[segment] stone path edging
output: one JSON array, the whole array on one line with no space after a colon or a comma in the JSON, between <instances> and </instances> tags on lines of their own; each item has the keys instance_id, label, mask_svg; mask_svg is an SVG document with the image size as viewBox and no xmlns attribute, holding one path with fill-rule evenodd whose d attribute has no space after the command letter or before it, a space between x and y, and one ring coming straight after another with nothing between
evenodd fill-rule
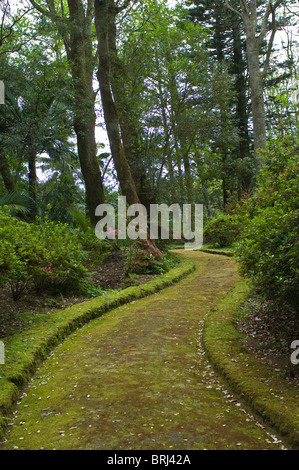
<instances>
[{"instance_id":1,"label":"stone path edging","mask_svg":"<svg viewBox=\"0 0 299 470\"><path fill-rule=\"evenodd\" d=\"M287 382L269 367L263 364L251 355L242 345L242 336L238 333L233 324L233 315L240 303L246 299L247 291L245 283L239 283L219 304L214 307L206 319L203 334L203 346L213 366L228 382L234 391L261 417L284 437L288 440L292 449L299 449L299 414L294 412L298 409L298 400L299 392L291 387Z\"/></svg>"}]
</instances>

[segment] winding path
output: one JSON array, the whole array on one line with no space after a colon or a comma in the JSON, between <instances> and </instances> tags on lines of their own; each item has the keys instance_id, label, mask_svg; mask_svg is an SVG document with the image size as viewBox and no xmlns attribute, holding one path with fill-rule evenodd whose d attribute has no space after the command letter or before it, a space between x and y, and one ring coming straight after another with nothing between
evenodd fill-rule
<instances>
[{"instance_id":1,"label":"winding path","mask_svg":"<svg viewBox=\"0 0 299 470\"><path fill-rule=\"evenodd\" d=\"M79 330L58 347L38 371L19 404L3 449L40 449L129 450L240 449L245 450L280 449L281 445L274 436L256 421L227 390L208 363L201 345L201 335L204 317L215 301L227 293L238 280L235 262L230 258L198 252L185 252L196 261L197 268L195 272L179 283L158 293L114 310Z\"/></svg>"}]
</instances>

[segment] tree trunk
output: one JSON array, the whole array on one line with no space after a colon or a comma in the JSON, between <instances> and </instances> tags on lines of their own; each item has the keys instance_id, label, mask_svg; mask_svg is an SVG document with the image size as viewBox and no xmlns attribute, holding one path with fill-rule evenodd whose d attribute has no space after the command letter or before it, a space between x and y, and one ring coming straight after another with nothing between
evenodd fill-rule
<instances>
[{"instance_id":1,"label":"tree trunk","mask_svg":"<svg viewBox=\"0 0 299 470\"><path fill-rule=\"evenodd\" d=\"M84 179L86 192L86 214L90 219L92 226L95 226L98 219L95 216L95 211L98 205L104 203L105 197L103 188L102 177L96 156L97 152L95 140L95 134L93 121L93 117L91 122L82 122L83 120L79 119L75 119L74 127L77 137L78 152L82 174Z\"/></svg>"},{"instance_id":2,"label":"tree trunk","mask_svg":"<svg viewBox=\"0 0 299 470\"><path fill-rule=\"evenodd\" d=\"M28 165L29 173L28 171L29 189L29 195L31 199L35 202L37 201L37 185L36 164L36 154L33 147L29 149Z\"/></svg>"},{"instance_id":3,"label":"tree trunk","mask_svg":"<svg viewBox=\"0 0 299 470\"><path fill-rule=\"evenodd\" d=\"M100 91L105 122L112 156L115 166L122 193L127 199L128 204L140 203L136 188L128 162L126 158L125 152L120 133L120 122L118 112L112 90L111 79L111 67L109 43L109 8L115 8L114 2L107 0L95 0L95 13L96 27L98 42L98 48L99 66L97 75L99 83Z\"/></svg>"},{"instance_id":4,"label":"tree trunk","mask_svg":"<svg viewBox=\"0 0 299 470\"><path fill-rule=\"evenodd\" d=\"M64 0L57 2L46 0L47 9L35 0L29 0L35 9L56 24L57 29L63 40L69 64L70 63L75 97L74 102L74 127L77 138L78 151L80 163L86 189L86 196L87 212L93 226L96 222L95 217L96 206L105 202L102 177L97 157L97 151L95 135L95 99L96 95L93 89L93 80L94 64L92 34L92 27L93 15L92 0L85 1L81 0L67 0L69 16L65 16L67 9L64 4ZM58 4L61 8L60 14L57 8Z\"/></svg>"},{"instance_id":5,"label":"tree trunk","mask_svg":"<svg viewBox=\"0 0 299 470\"><path fill-rule=\"evenodd\" d=\"M266 123L265 118L264 95L264 85L263 74L260 68L259 59L260 50L253 32L247 27L246 30L246 38L247 50L248 66L249 78L251 95L252 109L252 113L254 134L255 163L258 170L258 155L259 151L265 149L266 145Z\"/></svg>"},{"instance_id":6,"label":"tree trunk","mask_svg":"<svg viewBox=\"0 0 299 470\"><path fill-rule=\"evenodd\" d=\"M233 46L233 73L235 74L236 78L235 88L237 93L237 115L240 141L240 145L239 145L241 157L248 157L250 154L250 147L249 143L250 141L248 131L248 120L247 103L246 92L245 67L242 51L243 51L242 46L240 26L240 20L237 18L232 20Z\"/></svg>"},{"instance_id":7,"label":"tree trunk","mask_svg":"<svg viewBox=\"0 0 299 470\"><path fill-rule=\"evenodd\" d=\"M98 205L104 203L105 199L101 172L97 158L97 149L95 135L95 126L96 122L95 107L95 99L96 95L93 89L93 78L94 62L92 49L91 28L87 24L83 5L81 0L68 0L71 24L70 25L70 43L68 57L71 66L75 97L74 104L74 128L77 138L78 153L86 190L86 195L87 213L93 226L97 223L95 212Z\"/></svg>"},{"instance_id":8,"label":"tree trunk","mask_svg":"<svg viewBox=\"0 0 299 470\"><path fill-rule=\"evenodd\" d=\"M155 194L147 174L143 159L143 151L135 121L128 98L125 83L127 81L126 70L117 53L116 36L116 10L109 9L109 45L111 76L111 85L113 94L118 112L121 132L121 137L126 158L128 162L140 202L149 210L151 205L156 202Z\"/></svg>"},{"instance_id":9,"label":"tree trunk","mask_svg":"<svg viewBox=\"0 0 299 470\"><path fill-rule=\"evenodd\" d=\"M276 0L274 3L269 0L261 17L260 24L258 27L258 1L239 0L239 10L229 0L225 0L226 6L243 20L245 29L247 52L249 79L251 95L254 136L255 164L257 172L260 169L259 156L260 151L266 148L266 124L264 98L264 78L268 68L276 30L275 13L278 8L283 4L284 0ZM264 39L269 29L269 20L272 16L271 33L263 69L259 62L259 57Z\"/></svg>"},{"instance_id":10,"label":"tree trunk","mask_svg":"<svg viewBox=\"0 0 299 470\"><path fill-rule=\"evenodd\" d=\"M240 24L240 19L234 15L232 15L231 24L232 24L233 46L233 72L236 77L235 88L237 95L236 111L239 136L238 156L240 164L239 168L237 185L238 199L241 199L244 193L249 193L252 189L252 174L249 167L249 162L251 158L250 147L250 140L248 128L248 106L246 92L247 89L245 75L246 66L243 57L243 51ZM246 164L242 164L244 160Z\"/></svg>"},{"instance_id":11,"label":"tree trunk","mask_svg":"<svg viewBox=\"0 0 299 470\"><path fill-rule=\"evenodd\" d=\"M9 163L5 155L1 149L0 152L0 172L2 176L5 187L8 192L13 192L17 190L15 181L14 180L11 174Z\"/></svg>"}]
</instances>

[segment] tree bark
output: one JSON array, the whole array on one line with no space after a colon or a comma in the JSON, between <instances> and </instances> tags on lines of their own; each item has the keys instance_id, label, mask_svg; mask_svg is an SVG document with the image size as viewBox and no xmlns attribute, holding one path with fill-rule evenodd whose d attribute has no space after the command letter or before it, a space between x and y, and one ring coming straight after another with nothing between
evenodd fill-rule
<instances>
[{"instance_id":1,"label":"tree bark","mask_svg":"<svg viewBox=\"0 0 299 470\"><path fill-rule=\"evenodd\" d=\"M2 176L5 187L8 192L13 192L17 190L16 184L11 174L9 163L3 151L1 149L0 151L0 172Z\"/></svg>"},{"instance_id":2,"label":"tree bark","mask_svg":"<svg viewBox=\"0 0 299 470\"><path fill-rule=\"evenodd\" d=\"M247 89L245 75L246 66L243 56L243 48L241 36L240 19L234 15L232 15L231 25L232 23L233 47L233 72L236 77L235 87L237 100L236 107L237 124L238 126L239 136L238 157L241 164L241 168L238 174L237 188L238 194L238 198L241 199L243 193L249 193L252 189L252 175L248 165L249 161L252 157L250 151L250 140L248 126L248 105L246 93ZM247 159L247 161L244 166L242 162Z\"/></svg>"},{"instance_id":3,"label":"tree bark","mask_svg":"<svg viewBox=\"0 0 299 470\"><path fill-rule=\"evenodd\" d=\"M264 77L260 67L259 58L260 54L260 50L253 31L251 30L250 26L245 27L246 33L246 38L247 52L248 66L250 89L251 93L252 113L254 132L254 146L256 157L256 164L258 167L257 159L258 151L266 148L266 125L264 99Z\"/></svg>"},{"instance_id":4,"label":"tree bark","mask_svg":"<svg viewBox=\"0 0 299 470\"><path fill-rule=\"evenodd\" d=\"M95 113L95 102L96 94L93 89L93 83L94 61L92 48L91 29L91 25L88 24L83 5L81 0L68 0L69 10L71 23L70 26L70 47L68 55L69 61L71 65L75 96L74 111L74 127L77 137L78 153L82 172L85 183L86 195L87 213L94 227L97 221L95 214L97 206L105 201L101 171L97 159L97 149L95 135L96 116Z\"/></svg>"},{"instance_id":5,"label":"tree bark","mask_svg":"<svg viewBox=\"0 0 299 470\"><path fill-rule=\"evenodd\" d=\"M28 171L29 189L29 195L32 200L36 202L37 200L37 184L36 163L36 153L34 152L34 148L33 148L29 150L28 162L28 166L29 172Z\"/></svg>"},{"instance_id":6,"label":"tree bark","mask_svg":"<svg viewBox=\"0 0 299 470\"><path fill-rule=\"evenodd\" d=\"M229 0L225 0L227 7L242 19L244 24L246 39L249 78L251 95L254 136L255 162L256 170L259 171L260 167L259 152L265 148L267 139L266 134L266 124L264 98L264 80L268 67L276 30L275 13L277 9L283 2L283 0L277 0L273 3L269 1L264 12L261 16L260 24L258 27L258 8L257 1L239 0L239 10L234 3ZM272 16L271 35L263 68L260 66L260 56L262 45L268 30L270 16Z\"/></svg>"},{"instance_id":7,"label":"tree bark","mask_svg":"<svg viewBox=\"0 0 299 470\"><path fill-rule=\"evenodd\" d=\"M248 129L248 123L247 100L246 96L245 63L243 57L243 50L240 26L240 19L233 17L231 22L232 24L233 48L233 70L232 70L236 77L236 82L235 87L237 94L237 112L238 124L240 139L240 153L242 157L249 156L250 152Z\"/></svg>"},{"instance_id":8,"label":"tree bark","mask_svg":"<svg viewBox=\"0 0 299 470\"><path fill-rule=\"evenodd\" d=\"M127 199L129 205L140 202L132 175L131 170L126 157L120 131L120 120L114 96L112 91L111 74L111 53L109 45L109 34L110 16L109 9L113 10L116 8L113 1L109 0L95 0L95 18L98 43L98 50L99 66L97 74L99 85L105 122L112 156L115 166L122 193Z\"/></svg>"},{"instance_id":9,"label":"tree bark","mask_svg":"<svg viewBox=\"0 0 299 470\"><path fill-rule=\"evenodd\" d=\"M63 40L69 64L70 64L74 91L74 129L76 133L79 159L86 190L86 209L92 225L96 225L95 209L105 201L102 176L97 157L97 149L95 135L95 125L96 121L95 108L95 102L96 94L93 89L93 75L95 62L93 56L92 29L93 11L92 6L93 0L87 0L84 4L82 0L67 0L69 17L65 15L66 8L62 9L61 17L57 12L54 0L46 0L48 10L34 0L30 0L31 4L42 14L55 23ZM64 0L60 3L63 7Z\"/></svg>"},{"instance_id":10,"label":"tree bark","mask_svg":"<svg viewBox=\"0 0 299 470\"><path fill-rule=\"evenodd\" d=\"M155 194L148 178L147 172L144 164L143 157L144 152L141 145L140 136L137 129L135 120L132 112L132 108L129 102L128 95L125 84L128 79L125 67L118 55L116 40L116 21L117 9L109 9L109 46L111 73L111 86L116 105L118 111L121 134L122 141L126 158L128 162L140 202L149 210L151 205L156 202Z\"/></svg>"}]
</instances>

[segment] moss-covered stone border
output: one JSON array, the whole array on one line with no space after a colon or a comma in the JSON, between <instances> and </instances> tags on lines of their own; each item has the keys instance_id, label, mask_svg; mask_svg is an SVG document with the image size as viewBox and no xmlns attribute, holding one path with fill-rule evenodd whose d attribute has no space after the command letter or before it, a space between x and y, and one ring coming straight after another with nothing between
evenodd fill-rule
<instances>
[{"instance_id":1,"label":"moss-covered stone border","mask_svg":"<svg viewBox=\"0 0 299 470\"><path fill-rule=\"evenodd\" d=\"M0 439L4 435L7 425L23 387L26 385L37 368L48 356L54 348L64 341L70 334L90 321L117 307L153 294L176 283L195 270L195 265L192 259L176 254L179 258L179 265L165 274L142 285L130 287L120 291L109 293L103 297L99 297L70 307L51 314L43 324L19 334L4 340L5 346L6 364L0 366Z\"/></svg>"},{"instance_id":2,"label":"moss-covered stone border","mask_svg":"<svg viewBox=\"0 0 299 470\"><path fill-rule=\"evenodd\" d=\"M204 248L202 248L197 251L201 251L207 253L221 255L230 257L234 257L234 253L231 251L224 249Z\"/></svg>"},{"instance_id":3,"label":"moss-covered stone border","mask_svg":"<svg viewBox=\"0 0 299 470\"><path fill-rule=\"evenodd\" d=\"M248 352L242 344L243 336L234 328L234 319L242 302L246 300L248 293L248 288L245 282L239 282L231 292L215 306L205 319L203 335L203 346L214 368L227 380L231 387L250 407L257 415L263 418L265 422L269 424L282 436L286 439L292 449L299 449L299 423L298 402L299 392L289 384L270 367L263 364Z\"/></svg>"}]
</instances>

